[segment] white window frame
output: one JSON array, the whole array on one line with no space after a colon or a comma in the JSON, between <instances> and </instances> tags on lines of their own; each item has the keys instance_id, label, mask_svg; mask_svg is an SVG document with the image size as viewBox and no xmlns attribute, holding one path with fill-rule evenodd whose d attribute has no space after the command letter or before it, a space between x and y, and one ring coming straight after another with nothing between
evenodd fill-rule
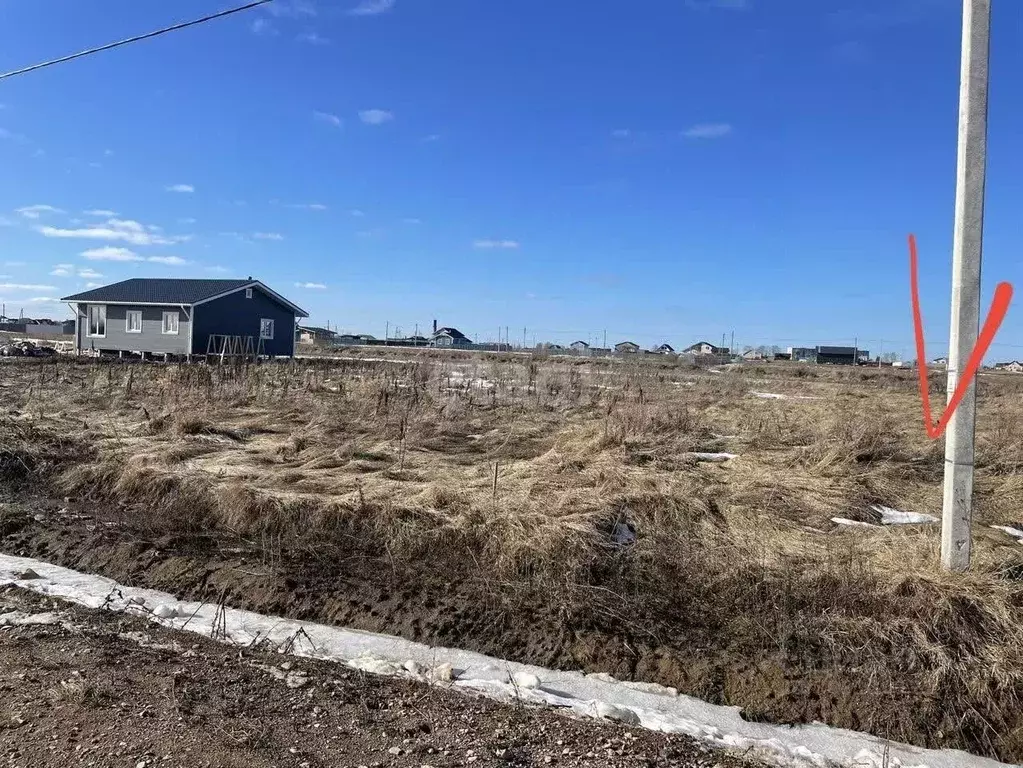
<instances>
[{"instance_id":1,"label":"white window frame","mask_svg":"<svg viewBox=\"0 0 1023 768\"><path fill-rule=\"evenodd\" d=\"M252 299L253 297L253 290L251 287L245 289L245 298L248 299Z\"/></svg>"},{"instance_id":2,"label":"white window frame","mask_svg":"<svg viewBox=\"0 0 1023 768\"><path fill-rule=\"evenodd\" d=\"M273 340L275 331L275 323L274 319L268 318L260 318L260 340ZM269 330L269 336L263 330L268 326L265 324L269 324L268 328Z\"/></svg>"},{"instance_id":3,"label":"white window frame","mask_svg":"<svg viewBox=\"0 0 1023 768\"><path fill-rule=\"evenodd\" d=\"M87 321L86 336L89 338L106 338L107 308L105 304L89 304L87 307ZM102 326L102 333L97 332L93 333L93 311L96 310L97 316L97 329Z\"/></svg>"},{"instance_id":4,"label":"white window frame","mask_svg":"<svg viewBox=\"0 0 1023 768\"><path fill-rule=\"evenodd\" d=\"M162 324L161 329L163 335L179 335L180 329L180 310L174 310L172 311L164 311L162 317ZM168 319L173 317L173 330L168 330Z\"/></svg>"},{"instance_id":5,"label":"white window frame","mask_svg":"<svg viewBox=\"0 0 1023 768\"><path fill-rule=\"evenodd\" d=\"M125 332L131 334L141 334L143 327L143 312L140 310L127 310L125 320ZM138 315L138 328L136 329L132 328L131 319L133 315Z\"/></svg>"}]
</instances>

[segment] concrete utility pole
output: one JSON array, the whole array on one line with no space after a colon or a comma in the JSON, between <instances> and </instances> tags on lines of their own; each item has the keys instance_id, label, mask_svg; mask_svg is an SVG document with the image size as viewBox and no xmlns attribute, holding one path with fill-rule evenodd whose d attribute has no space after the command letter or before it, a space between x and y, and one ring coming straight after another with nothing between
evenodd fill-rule
<instances>
[{"instance_id":1,"label":"concrete utility pole","mask_svg":"<svg viewBox=\"0 0 1023 768\"><path fill-rule=\"evenodd\" d=\"M957 386L960 372L975 346L979 332L979 309L986 164L989 41L991 0L964 0L953 260L950 337L947 370L947 397L951 398ZM975 382L969 387L947 426L945 452L942 527L942 565L950 571L966 571L970 564L976 403Z\"/></svg>"}]
</instances>

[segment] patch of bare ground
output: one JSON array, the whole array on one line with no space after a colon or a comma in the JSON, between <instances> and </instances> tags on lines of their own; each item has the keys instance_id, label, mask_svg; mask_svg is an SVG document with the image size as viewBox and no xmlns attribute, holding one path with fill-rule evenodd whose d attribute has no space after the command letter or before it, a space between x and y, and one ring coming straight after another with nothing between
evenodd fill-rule
<instances>
[{"instance_id":1,"label":"patch of bare ground","mask_svg":"<svg viewBox=\"0 0 1023 768\"><path fill-rule=\"evenodd\" d=\"M393 768L570 765L596 768L717 766L721 768L755 768L758 763L712 751L688 739L564 717L551 710L499 704L449 690L367 675L335 664L281 658L279 654L259 649L227 649L205 638L189 637L122 614L80 608L9 589L0 592L0 614L16 610L27 622L0 631L0 759L13 766L105 766L253 768L319 768L368 765Z\"/></svg>"},{"instance_id":2,"label":"patch of bare ground","mask_svg":"<svg viewBox=\"0 0 1023 768\"><path fill-rule=\"evenodd\" d=\"M876 506L934 514L940 507L941 446L924 437L912 373L783 365L732 369L716 374L669 364L431 355L393 362L334 360L231 368L50 362L3 367L3 394L13 406L0 429L36 431L13 451L31 470L10 475L11 483L36 478L93 519L9 510L3 547L191 596L227 593L237 606L335 622L528 661L662 683L713 701L741 706L748 717L787 722L818 720L922 745L961 748L1009 761L1023 761L1023 546L993 525L1019 526L1023 486L1015 472L1023 445L1010 426L1023 415L1021 379L981 376L975 568L966 576L947 575L937 567L938 530L932 525L883 527ZM700 458L721 451L739 456L723 462ZM837 525L831 518L856 520L876 527Z\"/></svg>"}]
</instances>

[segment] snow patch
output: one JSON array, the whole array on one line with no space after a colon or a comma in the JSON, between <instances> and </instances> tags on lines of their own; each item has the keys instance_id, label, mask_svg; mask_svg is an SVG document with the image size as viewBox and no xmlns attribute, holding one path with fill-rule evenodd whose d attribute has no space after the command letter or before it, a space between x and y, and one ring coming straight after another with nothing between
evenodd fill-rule
<instances>
[{"instance_id":1,"label":"snow patch","mask_svg":"<svg viewBox=\"0 0 1023 768\"><path fill-rule=\"evenodd\" d=\"M785 768L848 768L852 766L909 768L1005 768L1005 764L953 750L931 750L888 742L875 736L817 724L789 727L742 720L738 707L717 706L688 696L671 696L638 684L625 684L608 677L589 676L577 671L558 671L520 664L462 650L428 646L396 637L280 618L218 606L178 600L168 593L123 586L106 578L77 572L37 560L0 554L0 585L10 584L91 607L130 611L171 628L197 633L239 646L275 645L283 652L431 682L446 680L453 686L500 699L565 708L580 716L610 718L660 732L685 734L717 747L738 750ZM294 687L304 685L301 673L292 674L287 661L273 674ZM140 606L137 597L149 604L173 608L174 617L162 618ZM15 578L31 567L40 577L28 581Z\"/></svg>"},{"instance_id":2,"label":"snow patch","mask_svg":"<svg viewBox=\"0 0 1023 768\"><path fill-rule=\"evenodd\" d=\"M1023 545L1023 530L1011 526L995 525L991 525L990 528L1001 531L1018 540Z\"/></svg>"},{"instance_id":3,"label":"snow patch","mask_svg":"<svg viewBox=\"0 0 1023 768\"><path fill-rule=\"evenodd\" d=\"M31 613L27 613L17 610L0 614L0 627L9 626L46 625L58 624L62 621L60 616L51 612Z\"/></svg>"},{"instance_id":4,"label":"snow patch","mask_svg":"<svg viewBox=\"0 0 1023 768\"><path fill-rule=\"evenodd\" d=\"M858 527L876 528L880 527L878 525L841 517L832 517L831 521L839 525Z\"/></svg>"},{"instance_id":5,"label":"snow patch","mask_svg":"<svg viewBox=\"0 0 1023 768\"><path fill-rule=\"evenodd\" d=\"M692 452L687 454L698 461L713 462L722 462L737 458L739 455L725 452Z\"/></svg>"},{"instance_id":6,"label":"snow patch","mask_svg":"<svg viewBox=\"0 0 1023 768\"><path fill-rule=\"evenodd\" d=\"M754 397L765 399L774 399L783 400L787 399L802 400L820 400L824 398L816 396L794 395L755 391L751 391L749 394Z\"/></svg>"},{"instance_id":7,"label":"snow patch","mask_svg":"<svg viewBox=\"0 0 1023 768\"><path fill-rule=\"evenodd\" d=\"M881 525L896 525L919 524L933 523L938 522L938 518L924 513L905 512L881 505L873 505L872 509L881 515Z\"/></svg>"}]
</instances>

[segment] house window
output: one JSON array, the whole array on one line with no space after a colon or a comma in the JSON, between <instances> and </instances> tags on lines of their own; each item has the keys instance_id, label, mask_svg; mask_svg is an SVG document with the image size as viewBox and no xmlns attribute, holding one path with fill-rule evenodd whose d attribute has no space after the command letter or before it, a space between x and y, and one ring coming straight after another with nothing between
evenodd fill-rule
<instances>
[{"instance_id":1,"label":"house window","mask_svg":"<svg viewBox=\"0 0 1023 768\"><path fill-rule=\"evenodd\" d=\"M274 338L274 319L261 319L260 324L260 339L269 340Z\"/></svg>"},{"instance_id":2,"label":"house window","mask_svg":"<svg viewBox=\"0 0 1023 768\"><path fill-rule=\"evenodd\" d=\"M106 334L106 305L88 305L88 336L103 338Z\"/></svg>"},{"instance_id":3,"label":"house window","mask_svg":"<svg viewBox=\"0 0 1023 768\"><path fill-rule=\"evenodd\" d=\"M162 334L177 335L179 332L179 311L163 311Z\"/></svg>"},{"instance_id":4,"label":"house window","mask_svg":"<svg viewBox=\"0 0 1023 768\"><path fill-rule=\"evenodd\" d=\"M245 291L245 298L248 299L252 299L253 295L253 289L251 288L246 288Z\"/></svg>"},{"instance_id":5,"label":"house window","mask_svg":"<svg viewBox=\"0 0 1023 768\"><path fill-rule=\"evenodd\" d=\"M142 333L142 311L132 310L126 311L126 333Z\"/></svg>"}]
</instances>

